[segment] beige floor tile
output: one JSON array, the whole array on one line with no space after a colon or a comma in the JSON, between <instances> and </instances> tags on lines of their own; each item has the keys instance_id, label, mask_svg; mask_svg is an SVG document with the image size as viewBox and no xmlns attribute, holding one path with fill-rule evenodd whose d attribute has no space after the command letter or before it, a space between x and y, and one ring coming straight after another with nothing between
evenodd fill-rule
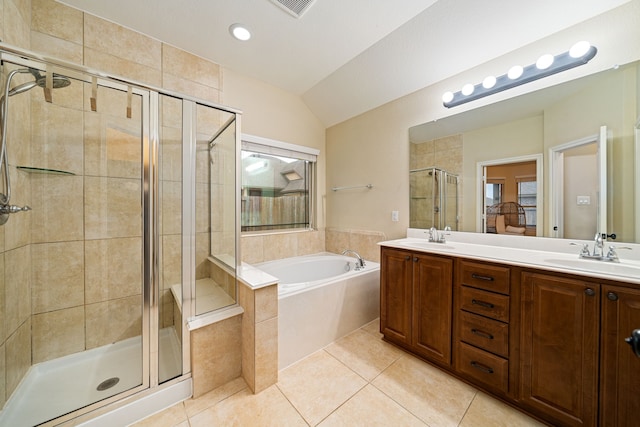
<instances>
[{"instance_id":1,"label":"beige floor tile","mask_svg":"<svg viewBox=\"0 0 640 427\"><path fill-rule=\"evenodd\" d=\"M166 409L158 413L131 425L131 427L179 427L183 426L185 422L188 423L188 418L183 403L181 402Z\"/></svg>"},{"instance_id":2,"label":"beige floor tile","mask_svg":"<svg viewBox=\"0 0 640 427\"><path fill-rule=\"evenodd\" d=\"M237 378L224 385L217 388L195 399L189 399L184 402L188 417L192 417L198 413L213 406L221 401L238 392L247 388L247 385L243 378Z\"/></svg>"},{"instance_id":3,"label":"beige floor tile","mask_svg":"<svg viewBox=\"0 0 640 427\"><path fill-rule=\"evenodd\" d=\"M368 385L318 425L319 427L364 426L370 427L375 426L385 427L388 426L425 426L426 424L421 421L401 406L371 385Z\"/></svg>"},{"instance_id":4,"label":"beige floor tile","mask_svg":"<svg viewBox=\"0 0 640 427\"><path fill-rule=\"evenodd\" d=\"M287 400L275 385L254 396L247 388L235 394L215 405L197 414L189 419L191 427L232 426L307 426L304 420L291 404Z\"/></svg>"},{"instance_id":5,"label":"beige floor tile","mask_svg":"<svg viewBox=\"0 0 640 427\"><path fill-rule=\"evenodd\" d=\"M509 406L479 391L470 406L459 427L491 426L498 427L536 427L545 425Z\"/></svg>"},{"instance_id":6,"label":"beige floor tile","mask_svg":"<svg viewBox=\"0 0 640 427\"><path fill-rule=\"evenodd\" d=\"M379 338L383 338L383 334L380 333L380 319L378 318L374 320L363 326L361 329L369 333L370 333Z\"/></svg>"},{"instance_id":7,"label":"beige floor tile","mask_svg":"<svg viewBox=\"0 0 640 427\"><path fill-rule=\"evenodd\" d=\"M457 426L462 419L473 398L476 394L476 390L436 368L409 355L403 355L372 382L373 385L429 425L442 427Z\"/></svg>"},{"instance_id":8,"label":"beige floor tile","mask_svg":"<svg viewBox=\"0 0 640 427\"><path fill-rule=\"evenodd\" d=\"M315 425L326 417L366 385L366 381L326 352L321 350L280 372L278 386L282 392L309 424Z\"/></svg>"},{"instance_id":9,"label":"beige floor tile","mask_svg":"<svg viewBox=\"0 0 640 427\"><path fill-rule=\"evenodd\" d=\"M361 329L359 329L326 347L325 350L367 380L371 381L385 369L405 353L373 335Z\"/></svg>"}]
</instances>

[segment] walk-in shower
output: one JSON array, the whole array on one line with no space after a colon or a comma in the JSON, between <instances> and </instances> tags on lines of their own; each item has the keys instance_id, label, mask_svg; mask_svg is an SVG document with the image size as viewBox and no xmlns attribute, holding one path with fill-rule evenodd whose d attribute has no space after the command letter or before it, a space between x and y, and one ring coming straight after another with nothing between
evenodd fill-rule
<instances>
[{"instance_id":1,"label":"walk-in shower","mask_svg":"<svg viewBox=\"0 0 640 427\"><path fill-rule=\"evenodd\" d=\"M86 419L104 408L118 408L154 393L178 390L177 400L186 398L191 389L188 322L211 310L236 304L235 271L237 262L236 175L238 112L182 95L112 77L104 73L47 58L0 44L2 87L1 112L0 211L0 426L56 425L79 417ZM206 292L195 285L204 282L220 297L212 307L204 303Z\"/></svg>"},{"instance_id":2,"label":"walk-in shower","mask_svg":"<svg viewBox=\"0 0 640 427\"><path fill-rule=\"evenodd\" d=\"M435 167L410 170L410 227L427 229L433 227L441 230L448 226L454 231L458 230L459 222L459 213L458 209L459 197L459 179L457 175Z\"/></svg>"}]
</instances>

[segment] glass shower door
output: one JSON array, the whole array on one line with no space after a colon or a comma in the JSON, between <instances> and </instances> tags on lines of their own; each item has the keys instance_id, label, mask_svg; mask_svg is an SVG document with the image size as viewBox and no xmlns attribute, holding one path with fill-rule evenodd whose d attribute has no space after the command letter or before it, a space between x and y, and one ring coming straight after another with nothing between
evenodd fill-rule
<instances>
[{"instance_id":1,"label":"glass shower door","mask_svg":"<svg viewBox=\"0 0 640 427\"><path fill-rule=\"evenodd\" d=\"M0 319L4 333L0 335L0 351L6 363L2 366L1 425L35 425L63 415L149 386L148 363L144 362L143 354L148 354L148 314L146 309L144 258L146 210L144 152L149 150L142 107L148 108L148 95L119 84L104 81L72 71L54 70L36 62L14 64L3 57L3 83L12 70L18 70L8 84L9 95L3 98L7 158L13 204L30 207L29 211L10 214L0 233L5 243L0 248L0 264L4 305Z\"/></svg>"}]
</instances>

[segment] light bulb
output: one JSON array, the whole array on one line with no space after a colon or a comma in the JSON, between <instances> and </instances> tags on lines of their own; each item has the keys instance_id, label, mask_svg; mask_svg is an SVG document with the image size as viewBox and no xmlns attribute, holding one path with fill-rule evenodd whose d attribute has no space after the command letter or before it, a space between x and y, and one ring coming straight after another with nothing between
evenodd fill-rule
<instances>
[{"instance_id":1,"label":"light bulb","mask_svg":"<svg viewBox=\"0 0 640 427\"><path fill-rule=\"evenodd\" d=\"M518 65L517 65L510 68L507 74L507 75L509 79L514 80L520 77L523 73L523 67Z\"/></svg>"},{"instance_id":2,"label":"light bulb","mask_svg":"<svg viewBox=\"0 0 640 427\"><path fill-rule=\"evenodd\" d=\"M571 47L569 51L569 55L573 58L578 58L586 54L589 50L591 46L589 42L585 41L580 41L575 44Z\"/></svg>"},{"instance_id":3,"label":"light bulb","mask_svg":"<svg viewBox=\"0 0 640 427\"><path fill-rule=\"evenodd\" d=\"M543 55L538 59L536 63L536 67L541 70L544 70L548 68L553 64L554 60L554 59L553 55L549 54L544 54L546 55Z\"/></svg>"},{"instance_id":4,"label":"light bulb","mask_svg":"<svg viewBox=\"0 0 640 427\"><path fill-rule=\"evenodd\" d=\"M244 26L242 24L234 23L236 24L232 24L229 28L229 31L232 36L238 40L242 41L246 41L250 39L251 38L251 34L249 30Z\"/></svg>"},{"instance_id":5,"label":"light bulb","mask_svg":"<svg viewBox=\"0 0 640 427\"><path fill-rule=\"evenodd\" d=\"M448 103L452 101L454 97L454 95L452 92L448 91L444 93L442 97L442 101L445 103Z\"/></svg>"},{"instance_id":6,"label":"light bulb","mask_svg":"<svg viewBox=\"0 0 640 427\"><path fill-rule=\"evenodd\" d=\"M483 81L482 85L485 89L489 89L495 86L496 82L497 82L496 77L492 76L487 76Z\"/></svg>"},{"instance_id":7,"label":"light bulb","mask_svg":"<svg viewBox=\"0 0 640 427\"><path fill-rule=\"evenodd\" d=\"M469 83L463 86L461 92L463 95L467 96L471 95L474 91L474 85L473 85Z\"/></svg>"}]
</instances>

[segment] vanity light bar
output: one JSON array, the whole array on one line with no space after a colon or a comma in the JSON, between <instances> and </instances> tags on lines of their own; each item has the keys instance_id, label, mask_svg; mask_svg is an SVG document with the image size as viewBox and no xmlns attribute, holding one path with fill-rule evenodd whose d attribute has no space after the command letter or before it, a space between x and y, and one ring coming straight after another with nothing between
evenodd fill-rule
<instances>
[{"instance_id":1,"label":"vanity light bar","mask_svg":"<svg viewBox=\"0 0 640 427\"><path fill-rule=\"evenodd\" d=\"M570 69L588 63L597 53L596 47L592 46L587 42L578 42L568 51L554 56L544 55L535 63L525 67L515 66L510 69L508 73L495 78L491 76L487 77L483 82L475 85L467 84L458 92L447 92L442 96L444 106L450 108L521 85Z\"/></svg>"}]
</instances>

